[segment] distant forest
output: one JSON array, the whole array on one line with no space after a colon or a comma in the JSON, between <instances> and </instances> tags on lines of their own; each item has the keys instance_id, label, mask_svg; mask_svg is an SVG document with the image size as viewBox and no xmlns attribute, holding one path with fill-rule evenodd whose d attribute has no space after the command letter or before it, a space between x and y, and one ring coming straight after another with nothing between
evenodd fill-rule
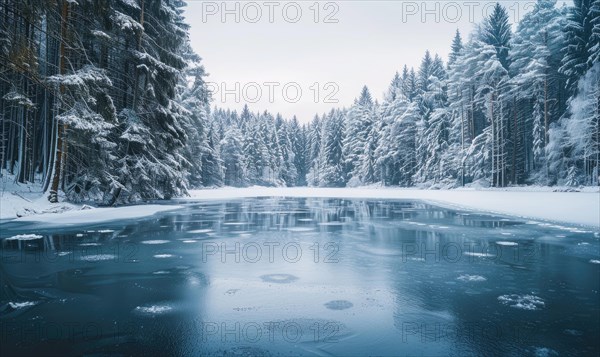
<instances>
[{"instance_id":1,"label":"distant forest","mask_svg":"<svg viewBox=\"0 0 600 357\"><path fill-rule=\"evenodd\" d=\"M51 201L57 201L61 192L69 201L111 204L182 196L189 188L256 185L341 187L375 184L406 187L449 188L472 184L499 187L515 185L599 185L600 157L600 0L575 0L571 6L557 7L555 0L539 0L517 25L510 26L506 9L500 4L465 38L457 31L447 60L427 50L419 68L399 68L381 102L373 98L366 85L350 108L338 108L317 116L308 124L267 112L253 112L246 106L241 113L212 107L205 70L189 42L189 26L183 18L184 0L1 0L0 5L0 150L1 174L13 176L17 182L40 185Z\"/></svg>"}]
</instances>

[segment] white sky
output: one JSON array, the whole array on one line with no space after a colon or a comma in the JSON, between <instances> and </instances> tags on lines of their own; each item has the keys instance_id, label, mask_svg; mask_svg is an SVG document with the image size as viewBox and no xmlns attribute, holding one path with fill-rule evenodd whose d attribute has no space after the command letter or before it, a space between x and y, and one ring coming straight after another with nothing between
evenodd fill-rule
<instances>
[{"instance_id":1,"label":"white sky","mask_svg":"<svg viewBox=\"0 0 600 357\"><path fill-rule=\"evenodd\" d=\"M455 31L458 27L465 41L475 22L479 22L491 9L495 1L365 1L361 0L329 1L209 1L189 0L185 15L191 27L191 40L193 48L202 58L209 75L207 81L215 83L212 88L216 91L212 105L239 110L247 103L254 112L268 110L291 118L295 114L301 122L309 122L316 113L328 112L333 107L350 106L366 83L375 99L381 99L396 71L401 71L403 64L417 68L426 49L439 54L446 60ZM500 2L508 9L513 22L534 6L535 0L505 0ZM223 95L223 89L229 89L229 94ZM297 96L298 87L303 92Z\"/></svg>"}]
</instances>

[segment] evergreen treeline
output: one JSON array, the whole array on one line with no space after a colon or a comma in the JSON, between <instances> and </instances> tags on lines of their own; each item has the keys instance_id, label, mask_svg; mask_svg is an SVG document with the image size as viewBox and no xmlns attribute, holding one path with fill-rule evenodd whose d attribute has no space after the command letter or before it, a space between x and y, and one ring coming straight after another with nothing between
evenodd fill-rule
<instances>
[{"instance_id":1,"label":"evergreen treeline","mask_svg":"<svg viewBox=\"0 0 600 357\"><path fill-rule=\"evenodd\" d=\"M335 110L317 117L308 125L298 128L296 121L276 126L269 114L259 115L228 113L217 111L212 119L221 127L221 137L226 137L227 149L222 151L228 158L239 157L226 165L225 184L236 185L261 183L342 187L380 183L387 185L437 187L454 187L475 182L481 185L499 187L528 184L549 185L598 185L600 157L600 0L576 0L571 7L557 8L555 0L538 0L536 5L512 31L505 8L497 4L490 15L463 41L458 30L451 46L451 52L446 64L439 56L426 52L418 69L404 67L393 79L381 103L374 100L366 86L350 108ZM288 149L294 156L294 160L281 156L272 139L280 133L275 127L282 128L285 139L277 141L280 148L290 138ZM295 166L295 172L282 165L291 161ZM291 177L283 177L282 172L292 172Z\"/></svg>"},{"instance_id":2,"label":"evergreen treeline","mask_svg":"<svg viewBox=\"0 0 600 357\"><path fill-rule=\"evenodd\" d=\"M575 0L572 6L558 8L553 0L540 0L512 32L506 9L499 5L464 41L457 31L447 63L427 51L418 69L405 67L393 79L381 103L374 100L366 86L350 108L335 109L305 125L266 112L253 114L246 106L241 113L211 107L200 58L189 48L188 29L181 14L184 0L3 0L0 4L0 112L2 123L0 162L20 182L40 182L55 201L59 189L71 200L91 200L108 204L153 198L166 198L185 193L188 187L275 185L352 186L376 183L404 186L453 187L474 182L497 187L526 184L557 185L598 185L600 161L600 0Z\"/></svg>"}]
</instances>

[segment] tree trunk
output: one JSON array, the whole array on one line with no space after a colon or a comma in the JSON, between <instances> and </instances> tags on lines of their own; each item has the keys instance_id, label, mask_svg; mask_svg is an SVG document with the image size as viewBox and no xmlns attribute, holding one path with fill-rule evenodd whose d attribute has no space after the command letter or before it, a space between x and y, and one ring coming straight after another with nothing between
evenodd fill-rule
<instances>
[{"instance_id":1,"label":"tree trunk","mask_svg":"<svg viewBox=\"0 0 600 357\"><path fill-rule=\"evenodd\" d=\"M66 132L66 124L60 122L57 117L58 123L56 153L54 165L53 175L50 193L48 198L50 202L54 203L58 202L58 190L63 166L62 162L63 156L63 151L66 150L66 141L63 139ZM69 5L67 0L62 0L61 21L61 31L60 54L60 63L59 68L61 76L65 74L66 61L65 46L66 37L67 37ZM64 94L65 88L61 83L60 88L60 95Z\"/></svg>"}]
</instances>

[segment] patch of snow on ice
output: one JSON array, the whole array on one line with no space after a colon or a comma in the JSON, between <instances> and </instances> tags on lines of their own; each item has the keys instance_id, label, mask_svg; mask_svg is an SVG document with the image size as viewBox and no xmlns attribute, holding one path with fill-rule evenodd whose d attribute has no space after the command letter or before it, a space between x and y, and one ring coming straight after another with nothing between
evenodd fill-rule
<instances>
[{"instance_id":1,"label":"patch of snow on ice","mask_svg":"<svg viewBox=\"0 0 600 357\"><path fill-rule=\"evenodd\" d=\"M171 242L167 240L145 240L140 242L141 244L152 245L165 244Z\"/></svg>"},{"instance_id":2,"label":"patch of snow on ice","mask_svg":"<svg viewBox=\"0 0 600 357\"><path fill-rule=\"evenodd\" d=\"M115 220L133 219L147 217L158 213L182 208L182 206L168 205L153 205L138 205L122 207L99 208L91 210L75 210L59 213L50 213L40 214L18 218L13 221L18 222L32 222L41 223L53 226L60 225L74 225L89 224Z\"/></svg>"},{"instance_id":3,"label":"patch of snow on ice","mask_svg":"<svg viewBox=\"0 0 600 357\"><path fill-rule=\"evenodd\" d=\"M5 240L9 241L10 240L19 240L23 241L28 240L35 240L43 238L43 236L34 234L21 234L23 235L18 235L7 238Z\"/></svg>"},{"instance_id":4,"label":"patch of snow on ice","mask_svg":"<svg viewBox=\"0 0 600 357\"><path fill-rule=\"evenodd\" d=\"M160 259L171 258L175 256L172 254L158 254L154 255L154 258Z\"/></svg>"},{"instance_id":5,"label":"patch of snow on ice","mask_svg":"<svg viewBox=\"0 0 600 357\"><path fill-rule=\"evenodd\" d=\"M314 228L312 227L290 227L288 228L285 229L292 232L307 232L314 231Z\"/></svg>"},{"instance_id":6,"label":"patch of snow on ice","mask_svg":"<svg viewBox=\"0 0 600 357\"><path fill-rule=\"evenodd\" d=\"M538 357L545 357L556 356L560 355L555 351L549 348L543 347L536 347L535 350L535 356Z\"/></svg>"},{"instance_id":7,"label":"patch of snow on ice","mask_svg":"<svg viewBox=\"0 0 600 357\"><path fill-rule=\"evenodd\" d=\"M25 302L9 302L9 306L14 309L20 309L26 307L33 306L37 304L37 302L27 301Z\"/></svg>"},{"instance_id":8,"label":"patch of snow on ice","mask_svg":"<svg viewBox=\"0 0 600 357\"><path fill-rule=\"evenodd\" d=\"M110 233L114 232L114 230L106 229L104 230L98 230L98 233Z\"/></svg>"},{"instance_id":9,"label":"patch of snow on ice","mask_svg":"<svg viewBox=\"0 0 600 357\"><path fill-rule=\"evenodd\" d=\"M590 263L595 264L600 264L600 260L593 259L589 261Z\"/></svg>"},{"instance_id":10,"label":"patch of snow on ice","mask_svg":"<svg viewBox=\"0 0 600 357\"><path fill-rule=\"evenodd\" d=\"M409 257L406 259L414 261L419 261L424 262L427 260L424 258L413 257Z\"/></svg>"},{"instance_id":11,"label":"patch of snow on ice","mask_svg":"<svg viewBox=\"0 0 600 357\"><path fill-rule=\"evenodd\" d=\"M98 254L96 255L89 255L81 257L81 261L82 260L90 262L104 261L114 259L116 258L116 256L111 254Z\"/></svg>"},{"instance_id":12,"label":"patch of snow on ice","mask_svg":"<svg viewBox=\"0 0 600 357\"><path fill-rule=\"evenodd\" d=\"M494 257L494 255L492 254L487 253L471 252L465 252L464 255L478 257Z\"/></svg>"},{"instance_id":13,"label":"patch of snow on ice","mask_svg":"<svg viewBox=\"0 0 600 357\"><path fill-rule=\"evenodd\" d=\"M495 242L497 245L506 246L516 246L519 244L515 242L505 241L497 241Z\"/></svg>"},{"instance_id":14,"label":"patch of snow on ice","mask_svg":"<svg viewBox=\"0 0 600 357\"><path fill-rule=\"evenodd\" d=\"M479 275L471 275L463 274L465 275L460 275L457 279L457 280L469 282L480 282L488 280L484 277Z\"/></svg>"},{"instance_id":15,"label":"patch of snow on ice","mask_svg":"<svg viewBox=\"0 0 600 357\"><path fill-rule=\"evenodd\" d=\"M200 229L196 230L188 231L187 233L197 234L204 233L209 233L214 231L211 229Z\"/></svg>"},{"instance_id":16,"label":"patch of snow on ice","mask_svg":"<svg viewBox=\"0 0 600 357\"><path fill-rule=\"evenodd\" d=\"M134 309L135 312L147 315L154 315L163 314L169 312L173 310L173 307L166 305L152 305L150 306L139 306Z\"/></svg>"},{"instance_id":17,"label":"patch of snow on ice","mask_svg":"<svg viewBox=\"0 0 600 357\"><path fill-rule=\"evenodd\" d=\"M511 307L526 310L537 310L542 308L545 306L545 302L540 297L533 295L525 295L509 294L499 296L498 299L502 304L507 305Z\"/></svg>"}]
</instances>

